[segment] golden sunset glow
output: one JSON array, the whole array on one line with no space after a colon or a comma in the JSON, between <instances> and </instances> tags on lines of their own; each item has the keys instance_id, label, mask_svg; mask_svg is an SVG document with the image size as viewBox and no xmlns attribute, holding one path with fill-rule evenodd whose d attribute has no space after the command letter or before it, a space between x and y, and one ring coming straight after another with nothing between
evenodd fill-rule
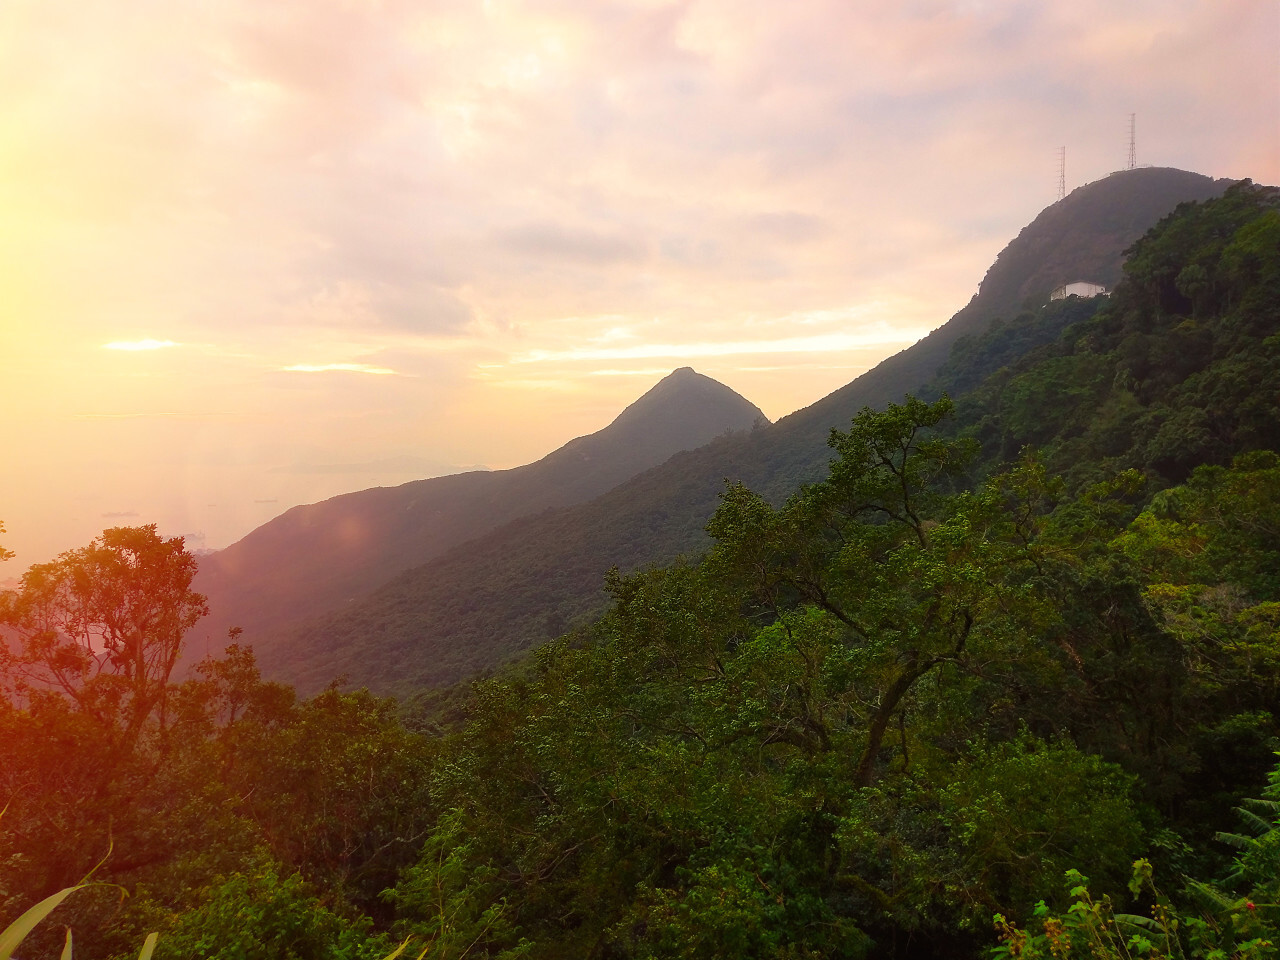
<instances>
[{"instance_id":1,"label":"golden sunset glow","mask_svg":"<svg viewBox=\"0 0 1280 960\"><path fill-rule=\"evenodd\" d=\"M514 364L541 363L563 361L601 361L696 358L784 354L802 354L811 355L832 352L843 352L862 347L914 342L929 331L902 329L896 331L866 334L829 333L808 337L792 337L769 340L731 341L712 343L649 343L631 346L586 348L562 351L534 351L528 354L514 356L510 361Z\"/></svg>"},{"instance_id":2,"label":"golden sunset glow","mask_svg":"<svg viewBox=\"0 0 1280 960\"><path fill-rule=\"evenodd\" d=\"M295 503L477 464L518 466L603 425L667 371L687 364L737 390L775 419L817 400L941 324L968 301L998 251L1056 195L1056 150L1066 143L1068 187L1103 177L1125 164L1129 113L1137 113L1139 162L1270 182L1280 181L1278 7L1264 0L1140 0L1130 5L809 0L792 3L636 0L381 5L330 0L143 4L10 0L0 10L0 341L8 363L2 389L12 469L0 484L0 519L23 567L83 543L126 514L207 548L222 547ZM410 462L420 473L340 473L331 464Z\"/></svg>"},{"instance_id":3,"label":"golden sunset glow","mask_svg":"<svg viewBox=\"0 0 1280 960\"><path fill-rule=\"evenodd\" d=\"M286 372L316 373L333 372L350 372L374 375L394 375L397 371L387 368L355 363L330 363L326 364L295 364L281 368Z\"/></svg>"},{"instance_id":4,"label":"golden sunset glow","mask_svg":"<svg viewBox=\"0 0 1280 960\"><path fill-rule=\"evenodd\" d=\"M103 349L132 352L157 350L179 345L173 341L149 339L134 341L116 341L104 344Z\"/></svg>"}]
</instances>

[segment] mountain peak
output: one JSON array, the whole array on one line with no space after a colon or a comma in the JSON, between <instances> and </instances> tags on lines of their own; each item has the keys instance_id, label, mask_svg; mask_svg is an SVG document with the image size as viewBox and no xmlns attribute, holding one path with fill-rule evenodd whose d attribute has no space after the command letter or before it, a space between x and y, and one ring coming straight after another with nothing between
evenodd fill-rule
<instances>
[{"instance_id":1,"label":"mountain peak","mask_svg":"<svg viewBox=\"0 0 1280 960\"><path fill-rule=\"evenodd\" d=\"M982 304L985 315L1012 317L1024 309L1038 307L1047 302L1051 291L1063 284L1085 279L1113 289L1122 276L1123 252L1180 202L1188 200L1203 201L1222 193L1232 182L1173 168L1151 167L1116 172L1080 187L1045 209L1004 248L981 282L976 300Z\"/></svg>"},{"instance_id":2,"label":"mountain peak","mask_svg":"<svg viewBox=\"0 0 1280 960\"><path fill-rule=\"evenodd\" d=\"M535 463L507 470L432 478L389 488L374 488L291 510L202 562L197 585L209 597L212 614L205 627L216 635L232 625L244 627L254 636L256 653L264 667L272 661L271 637L304 617L327 613L398 574L509 521L549 508L563 507L589 500L682 451L702 446L728 431L746 430L765 419L762 411L727 387L684 366L660 380L604 429L574 440Z\"/></svg>"},{"instance_id":3,"label":"mountain peak","mask_svg":"<svg viewBox=\"0 0 1280 960\"><path fill-rule=\"evenodd\" d=\"M674 449L690 449L725 431L744 430L768 420L760 409L728 387L688 366L674 370L626 408L601 434L611 431L628 434L629 442L635 442L639 433L650 435L655 442L664 437L663 444L677 443Z\"/></svg>"}]
</instances>

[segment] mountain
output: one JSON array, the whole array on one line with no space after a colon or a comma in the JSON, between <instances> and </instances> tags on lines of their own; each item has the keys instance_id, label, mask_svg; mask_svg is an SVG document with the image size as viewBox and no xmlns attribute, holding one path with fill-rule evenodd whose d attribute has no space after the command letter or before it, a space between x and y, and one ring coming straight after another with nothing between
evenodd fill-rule
<instances>
[{"instance_id":1,"label":"mountain","mask_svg":"<svg viewBox=\"0 0 1280 960\"><path fill-rule=\"evenodd\" d=\"M996 339L1008 339L1008 330L994 327L954 351L941 380L954 380L958 365L989 374L959 396L954 423L981 442L978 474L1015 459L1026 446L1034 447L1046 468L1074 491L1131 469L1145 477L1145 495L1187 481L1199 466L1227 467L1239 453L1280 449L1280 218L1280 188L1258 186L1245 181L1209 203L1183 207L1135 246L1125 265L1125 278L1095 314L1059 328L1058 334L1016 358L1000 359Z\"/></svg>"},{"instance_id":2,"label":"mountain","mask_svg":"<svg viewBox=\"0 0 1280 960\"><path fill-rule=\"evenodd\" d=\"M1000 956L1122 959L1143 929L1111 914L1102 891L1123 891L1158 918L1145 927L1173 953L1246 956L1245 936L1280 943L1280 858L1277 690L1280 678L1280 189L1241 182L1210 202L1184 205L1133 246L1110 298L1056 300L955 348L943 378L986 376L962 399L862 411L839 440L828 477L775 510L750 490L731 490L712 520L717 540L703 562L668 565L615 581L608 611L582 630L540 648L491 679L417 697L407 708L415 728L438 732L432 803L448 813L401 890L424 899L478 876L468 917L505 910L512 921L487 946L528 947L536 957L799 956L888 960L975 960ZM1180 860L1219 883L1180 882L1183 894L1156 894L1151 877L1180 875L1160 846L1177 836ZM996 472L964 470L977 432ZM1076 887L1068 913L1047 915L1066 875ZM1009 363L1004 345L1047 338Z\"/></svg>"},{"instance_id":3,"label":"mountain","mask_svg":"<svg viewBox=\"0 0 1280 960\"><path fill-rule=\"evenodd\" d=\"M825 442L832 426L844 426L862 406L882 406L926 385L948 359L952 348L961 338L979 336L995 320L1015 321L1031 308L1046 304L1052 291L1063 284L1087 278L1111 288L1120 280L1125 251L1182 202L1201 202L1221 194L1233 182L1170 168L1146 168L1120 172L1081 187L1044 210L999 253L970 302L941 327L815 404L779 421L768 436L778 468L755 479L759 489L780 500L802 483L822 479L830 456Z\"/></svg>"},{"instance_id":4,"label":"mountain","mask_svg":"<svg viewBox=\"0 0 1280 960\"><path fill-rule=\"evenodd\" d=\"M213 652L229 627L240 626L258 651L266 651L273 633L338 608L402 572L519 517L588 500L682 450L697 447L724 433L747 430L769 421L757 407L727 387L684 366L665 377L601 431L571 441L535 463L504 471L478 471L411 482L395 487L370 489L291 509L229 547L203 559L194 587L209 598L210 616L202 628Z\"/></svg>"},{"instance_id":5,"label":"mountain","mask_svg":"<svg viewBox=\"0 0 1280 960\"><path fill-rule=\"evenodd\" d=\"M406 693L424 687L445 685L497 664L540 640L560 633L603 605L602 574L614 565L625 572L702 550L706 543L704 524L716 507L726 480L740 481L775 500L823 476L830 455L825 442L831 428L844 426L864 406L880 406L928 385L960 339L978 337L997 319L1009 320L1016 331L1023 308L1044 303L1054 287L1083 278L1110 285L1120 276L1124 251L1180 203L1204 200L1223 192L1230 182L1172 169L1150 168L1119 173L1079 189L1041 213L1000 253L973 299L946 324L831 395L769 427L729 437L681 454L589 502L521 518L401 575L338 614L312 624L259 653L264 673L313 691L339 675L381 691ZM1038 335L1041 341L1057 334L1051 326ZM1035 336L1022 345L1028 350L1039 342ZM1068 317L1079 302L1061 307Z\"/></svg>"}]
</instances>

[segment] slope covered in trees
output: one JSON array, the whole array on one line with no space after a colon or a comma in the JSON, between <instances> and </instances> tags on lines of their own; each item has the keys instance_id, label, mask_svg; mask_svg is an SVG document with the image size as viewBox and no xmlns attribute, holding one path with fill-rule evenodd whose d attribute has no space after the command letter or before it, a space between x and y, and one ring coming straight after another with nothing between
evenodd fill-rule
<instances>
[{"instance_id":1,"label":"slope covered in trees","mask_svg":"<svg viewBox=\"0 0 1280 960\"><path fill-rule=\"evenodd\" d=\"M1205 468L1142 511L1139 475L1123 474L1072 497L1030 456L972 491L947 492L974 447L930 431L950 406L915 402L867 415L832 440L839 457L829 478L775 508L745 488L733 487L711 524L716 544L702 565L665 568L613 581L613 610L586 635L540 649L528 673L481 684L465 728L447 745L436 786L454 818L400 890L418 910L442 884L467 919L454 946L478 937L495 956L533 943L530 956L973 956L991 940L995 912L1027 922L1041 900L1064 905L1063 874L1078 865L1116 897L1123 893L1133 859L1145 853L1176 889L1184 870L1207 878L1227 871L1210 831L1230 828L1234 797L1263 788L1277 742L1277 594L1259 579L1275 560L1265 539L1280 530L1280 461L1272 451L1245 455L1229 468ZM1217 564L1226 551L1241 561L1229 574ZM1222 925L1235 899L1230 895L1212 919ZM502 923L480 924L487 911L499 911ZM1277 906L1263 900L1274 934Z\"/></svg>"},{"instance_id":2,"label":"slope covered in trees","mask_svg":"<svg viewBox=\"0 0 1280 960\"><path fill-rule=\"evenodd\" d=\"M266 674L314 691L339 673L379 691L403 693L422 686L447 684L488 668L600 610L605 602L600 572L614 566L630 571L706 549L705 523L715 509L726 478L743 482L777 502L800 484L821 479L829 456L824 445L829 429L844 425L864 405L880 406L926 386L960 338L980 335L995 318L1009 319L1005 343L1022 349L1054 337L1064 324L1087 314L1096 304L1058 304L1034 314L1019 313L1025 303L1044 303L1053 287L1081 277L1117 277L1124 250L1180 202L1206 198L1225 188L1225 183L1174 169L1145 169L1118 174L1082 188L1043 212L1002 251L973 300L944 326L831 395L765 429L682 453L592 502L523 519L475 540L395 579L334 617L319 621L258 651Z\"/></svg>"},{"instance_id":3,"label":"slope covered in trees","mask_svg":"<svg viewBox=\"0 0 1280 960\"><path fill-rule=\"evenodd\" d=\"M1011 368L999 363L962 413L947 399L865 411L830 438L831 472L778 505L742 485L729 486L708 528L714 543L705 559L611 579L612 609L588 630L539 649L527 670L478 684L465 724L446 745L436 789L454 814L399 890L406 906L429 909L428 891L446 890L459 931L438 934L442 945L482 942L491 955L638 957L973 957L993 942L995 914L1031 928L1033 940L1001 925L1011 956L1273 956L1280 927L1275 751L1280 744L1280 458L1271 429L1280 415L1280 395L1268 378L1280 329L1280 191L1244 184L1213 203L1178 210L1135 249L1114 300ZM1216 425L1213 442L1170 460L1160 433L1195 412ZM1202 347L1179 367L1140 365L1152 352L1164 356L1191 329ZM1120 432L1094 430L1122 390L1135 398ZM1263 791L1247 830L1240 833L1232 806ZM998 363L998 350L979 339L956 352ZM1037 429L1042 452L1021 445L1016 429ZM978 435L1012 448L1012 459L981 446ZM1076 898L1071 925L1053 916ZM1053 415L1039 404L1058 391Z\"/></svg>"},{"instance_id":4,"label":"slope covered in trees","mask_svg":"<svg viewBox=\"0 0 1280 960\"><path fill-rule=\"evenodd\" d=\"M1276 337L1276 305L1280 292L1275 254L1280 245L1280 218L1274 189L1242 185L1213 203L1187 208L1138 246L1125 265L1125 279L1096 318L1067 329L1062 336L1005 366L960 403L960 418L983 444L988 464L1007 458L1028 443L1051 450L1050 464L1078 484L1119 468L1138 467L1160 484L1182 482L1199 463L1226 464L1237 450L1280 445L1275 399L1280 392L1280 341ZM1001 335L996 331L964 347L977 357ZM952 360L953 370L974 364L960 353ZM951 388L953 374L944 371L939 384Z\"/></svg>"},{"instance_id":5,"label":"slope covered in trees","mask_svg":"<svg viewBox=\"0 0 1280 960\"><path fill-rule=\"evenodd\" d=\"M686 367L671 373L629 406L605 429L571 441L535 463L504 471L482 471L417 481L390 488L374 488L291 509L233 545L203 560L195 586L209 598L210 616L202 631L217 639L231 627L241 627L265 651L272 633L340 607L403 571L517 517L588 500L673 455L731 431L745 431L767 421L760 409L727 387Z\"/></svg>"}]
</instances>

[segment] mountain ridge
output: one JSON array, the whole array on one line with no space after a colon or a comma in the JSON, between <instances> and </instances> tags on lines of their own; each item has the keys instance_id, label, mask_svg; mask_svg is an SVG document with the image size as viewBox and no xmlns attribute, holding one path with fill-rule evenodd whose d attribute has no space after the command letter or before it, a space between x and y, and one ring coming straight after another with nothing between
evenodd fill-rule
<instances>
[{"instance_id":1,"label":"mountain ridge","mask_svg":"<svg viewBox=\"0 0 1280 960\"><path fill-rule=\"evenodd\" d=\"M828 463L827 436L865 406L880 406L926 384L947 359L957 340L983 332L996 318L1014 319L1027 302L1084 272L1104 280L1119 276L1124 251L1182 202L1205 200L1222 192L1231 182L1166 168L1148 168L1120 173L1081 188L1041 213L1008 244L986 274L978 293L950 321L828 396L766 428L683 452L589 502L519 519L395 578L335 617L319 621L276 643L260 657L264 672L313 690L339 675L380 690L400 692L450 683L491 666L588 615L603 603L602 576L613 565L626 572L700 550L706 544L705 522L714 510L726 480L739 481L775 501L820 478Z\"/></svg>"},{"instance_id":2,"label":"mountain ridge","mask_svg":"<svg viewBox=\"0 0 1280 960\"><path fill-rule=\"evenodd\" d=\"M294 620L305 620L338 608L403 571L427 561L451 547L524 515L588 500L683 449L699 445L727 431L746 430L768 420L758 407L724 385L685 366L663 378L601 430L572 440L533 463L502 471L474 471L358 491L290 509L224 550L203 559L194 587L209 597L210 616L202 632L211 640L238 626L255 642Z\"/></svg>"}]
</instances>

